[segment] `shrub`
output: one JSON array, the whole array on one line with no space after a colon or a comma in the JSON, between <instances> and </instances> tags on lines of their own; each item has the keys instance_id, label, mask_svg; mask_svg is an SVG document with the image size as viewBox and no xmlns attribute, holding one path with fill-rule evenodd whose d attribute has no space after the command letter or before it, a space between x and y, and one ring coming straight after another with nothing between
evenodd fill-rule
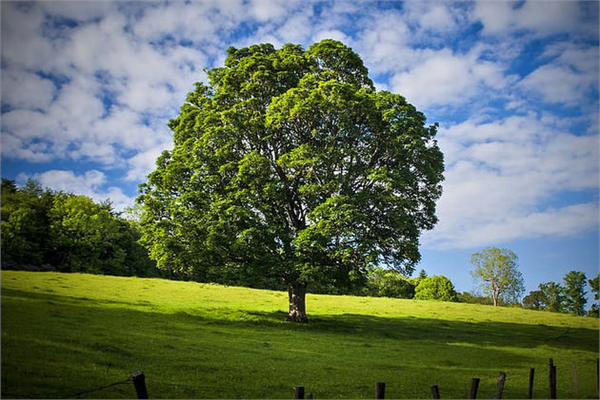
<instances>
[{"instance_id":1,"label":"shrub","mask_svg":"<svg viewBox=\"0 0 600 400\"><path fill-rule=\"evenodd\" d=\"M433 276L422 279L415 289L415 299L424 300L458 301L457 294L451 281L446 276Z\"/></svg>"},{"instance_id":2,"label":"shrub","mask_svg":"<svg viewBox=\"0 0 600 400\"><path fill-rule=\"evenodd\" d=\"M414 297L415 291L415 286L406 278L396 271L380 268L376 268L371 273L367 285L367 294L371 296L380 297L386 297L410 299Z\"/></svg>"}]
</instances>

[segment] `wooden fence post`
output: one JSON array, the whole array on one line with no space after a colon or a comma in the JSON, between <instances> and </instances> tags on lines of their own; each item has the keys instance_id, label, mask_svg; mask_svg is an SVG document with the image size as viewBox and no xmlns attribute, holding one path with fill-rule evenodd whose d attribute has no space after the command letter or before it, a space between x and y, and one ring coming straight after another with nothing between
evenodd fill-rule
<instances>
[{"instance_id":1,"label":"wooden fence post","mask_svg":"<svg viewBox=\"0 0 600 400\"><path fill-rule=\"evenodd\" d=\"M480 381L480 378L472 378L471 383L471 385L468 399L475 399L477 398L477 394Z\"/></svg>"},{"instance_id":2,"label":"wooden fence post","mask_svg":"<svg viewBox=\"0 0 600 400\"><path fill-rule=\"evenodd\" d=\"M503 391L506 378L506 373L502 372L500 372L499 377L497 382L497 386L496 391L493 398L496 399L501 399Z\"/></svg>"},{"instance_id":3,"label":"wooden fence post","mask_svg":"<svg viewBox=\"0 0 600 400\"><path fill-rule=\"evenodd\" d=\"M548 368L549 372L549 399L555 399L557 398L556 387L556 366L554 366L552 357L549 360L549 364Z\"/></svg>"},{"instance_id":4,"label":"wooden fence post","mask_svg":"<svg viewBox=\"0 0 600 400\"><path fill-rule=\"evenodd\" d=\"M598 357L596 360L596 387L597 393L600 392L600 360Z\"/></svg>"},{"instance_id":5,"label":"wooden fence post","mask_svg":"<svg viewBox=\"0 0 600 400\"><path fill-rule=\"evenodd\" d=\"M383 382L377 382L376 385L376 399L385 399L385 390L386 384Z\"/></svg>"},{"instance_id":6,"label":"wooden fence post","mask_svg":"<svg viewBox=\"0 0 600 400\"><path fill-rule=\"evenodd\" d=\"M143 371L139 370L132 373L131 377L136 391L137 399L149 399L145 382L145 376Z\"/></svg>"},{"instance_id":7,"label":"wooden fence post","mask_svg":"<svg viewBox=\"0 0 600 400\"><path fill-rule=\"evenodd\" d=\"M573 377L573 383L575 398L579 398L578 378L577 375L577 367L575 362L574 362L572 367Z\"/></svg>"},{"instance_id":8,"label":"wooden fence post","mask_svg":"<svg viewBox=\"0 0 600 400\"><path fill-rule=\"evenodd\" d=\"M435 399L440 399L440 397L438 385L433 385L431 386L432 398Z\"/></svg>"},{"instance_id":9,"label":"wooden fence post","mask_svg":"<svg viewBox=\"0 0 600 400\"><path fill-rule=\"evenodd\" d=\"M305 391L303 386L296 386L294 392L294 399L304 399L304 397Z\"/></svg>"},{"instance_id":10,"label":"wooden fence post","mask_svg":"<svg viewBox=\"0 0 600 400\"><path fill-rule=\"evenodd\" d=\"M533 388L534 382L535 368L530 368L529 379L528 399L533 399Z\"/></svg>"}]
</instances>

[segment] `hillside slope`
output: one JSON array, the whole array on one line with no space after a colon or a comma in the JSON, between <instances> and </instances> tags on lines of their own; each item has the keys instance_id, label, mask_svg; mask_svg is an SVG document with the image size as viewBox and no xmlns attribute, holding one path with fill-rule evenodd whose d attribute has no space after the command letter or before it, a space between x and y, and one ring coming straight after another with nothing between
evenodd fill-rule
<instances>
[{"instance_id":1,"label":"hillside slope","mask_svg":"<svg viewBox=\"0 0 600 400\"><path fill-rule=\"evenodd\" d=\"M558 370L558 394L560 398L575 397L572 381L572 363L577 363L580 398L597 398L595 377L598 352L598 320L568 315L467 304L363 297L309 295L306 302L311 323L304 326L285 322L287 293L165 280L70 274L3 271L1 275L2 349L2 397L64 397L125 379L133 370L144 369L150 398L292 398L294 385L303 385L318 398L373 398L377 381L387 382L386 398L431 398L430 385L438 384L442 398L461 398L467 395L471 378L481 377L480 398L492 397L500 370L508 374L503 398L522 398L527 394L529 367L536 368L534 396L547 397L547 359L552 357ZM136 395L131 385L124 384L80 396L92 398L130 398Z\"/></svg>"}]
</instances>

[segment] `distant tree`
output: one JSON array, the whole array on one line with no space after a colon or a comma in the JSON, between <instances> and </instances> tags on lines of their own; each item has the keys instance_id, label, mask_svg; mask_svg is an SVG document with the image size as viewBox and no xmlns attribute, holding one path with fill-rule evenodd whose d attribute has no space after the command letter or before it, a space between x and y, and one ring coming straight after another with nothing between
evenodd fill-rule
<instances>
[{"instance_id":1,"label":"distant tree","mask_svg":"<svg viewBox=\"0 0 600 400\"><path fill-rule=\"evenodd\" d=\"M594 294L594 298L596 301L591 307L588 311L588 316L597 317L599 317L599 302L598 304L599 296L599 286L600 274L595 277L595 278L588 280L588 284L589 284Z\"/></svg>"},{"instance_id":2,"label":"distant tree","mask_svg":"<svg viewBox=\"0 0 600 400\"><path fill-rule=\"evenodd\" d=\"M2 196L3 196L16 193L17 189L17 186L15 181L4 178L2 178L1 188L1 192Z\"/></svg>"},{"instance_id":3,"label":"distant tree","mask_svg":"<svg viewBox=\"0 0 600 400\"><path fill-rule=\"evenodd\" d=\"M481 251L472 255L471 262L475 267L472 276L480 283L485 294L490 295L493 301L494 306L498 306L499 300L503 300L506 303L518 303L525 289L521 272L518 269L517 256L511 251L507 249L501 249L493 247L489 247Z\"/></svg>"},{"instance_id":4,"label":"distant tree","mask_svg":"<svg viewBox=\"0 0 600 400\"><path fill-rule=\"evenodd\" d=\"M544 293L540 290L533 290L528 295L523 298L522 302L523 308L527 309L538 310L546 310L546 303L547 299Z\"/></svg>"},{"instance_id":5,"label":"distant tree","mask_svg":"<svg viewBox=\"0 0 600 400\"><path fill-rule=\"evenodd\" d=\"M423 279L427 278L428 276L425 270L423 269L422 269L419 271L418 278Z\"/></svg>"},{"instance_id":6,"label":"distant tree","mask_svg":"<svg viewBox=\"0 0 600 400\"><path fill-rule=\"evenodd\" d=\"M415 289L415 294L414 298L420 300L431 300L454 301L458 300L454 286L448 278L444 276L433 276L422 279Z\"/></svg>"},{"instance_id":7,"label":"distant tree","mask_svg":"<svg viewBox=\"0 0 600 400\"><path fill-rule=\"evenodd\" d=\"M124 275L123 264L125 253L120 246L120 225L111 213L110 206L96 204L89 197L65 194L61 194L56 198L50 213L51 220L50 233L57 263L68 272L81 272L104 273L116 275Z\"/></svg>"},{"instance_id":8,"label":"distant tree","mask_svg":"<svg viewBox=\"0 0 600 400\"><path fill-rule=\"evenodd\" d=\"M53 204L54 193L50 191L44 191L37 181L28 181L24 187L18 189L14 181L3 179L2 184L1 213L1 240L2 262L20 265L39 265L44 262L48 250L49 226L48 213Z\"/></svg>"},{"instance_id":9,"label":"distant tree","mask_svg":"<svg viewBox=\"0 0 600 400\"><path fill-rule=\"evenodd\" d=\"M563 277L565 300L565 311L581 316L585 315L585 304L587 303L585 287L587 278L583 272L577 271L570 271Z\"/></svg>"},{"instance_id":10,"label":"distant tree","mask_svg":"<svg viewBox=\"0 0 600 400\"><path fill-rule=\"evenodd\" d=\"M359 55L338 41L324 40L305 50L300 46L288 44L277 50L270 43L239 49L229 47L224 66L207 71L208 84L198 83L188 96L177 117L169 123L174 139L173 150L164 152L157 161L156 168L140 188L139 202L145 206L142 218L143 241L160 268L214 279L226 271L241 277L259 276L276 278L287 288L289 296L288 320L298 322L307 322L305 299L308 284L332 282L341 287L362 279L373 265L384 264L406 273L412 272L420 258L419 237L422 232L433 228L436 222L435 203L440 196L443 177L443 156L435 140L437 125L426 125L426 117L399 95L376 90Z\"/></svg>"},{"instance_id":11,"label":"distant tree","mask_svg":"<svg viewBox=\"0 0 600 400\"><path fill-rule=\"evenodd\" d=\"M564 288L560 284L550 281L552 282L543 283L539 284L539 290L543 295L543 301L545 305L544 309L553 312L563 312L564 310L565 297L564 296Z\"/></svg>"},{"instance_id":12,"label":"distant tree","mask_svg":"<svg viewBox=\"0 0 600 400\"><path fill-rule=\"evenodd\" d=\"M410 299L414 297L415 291L415 286L409 282L409 280L398 272L394 270L385 269L377 266L370 274L367 284L367 294L372 296L381 297L403 298Z\"/></svg>"},{"instance_id":13,"label":"distant tree","mask_svg":"<svg viewBox=\"0 0 600 400\"><path fill-rule=\"evenodd\" d=\"M466 292L457 293L457 302L476 304L493 305L492 299L488 296L483 296L475 294L465 291Z\"/></svg>"},{"instance_id":14,"label":"distant tree","mask_svg":"<svg viewBox=\"0 0 600 400\"><path fill-rule=\"evenodd\" d=\"M1 213L2 217L1 253L3 268L38 270L56 269L66 272L83 272L119 275L157 276L157 270L146 249L139 244L140 232L135 222L122 220L112 210L111 204L107 202L97 204L89 197L57 192L42 188L38 182L30 181L20 188L14 182L3 178L2 183Z\"/></svg>"}]
</instances>

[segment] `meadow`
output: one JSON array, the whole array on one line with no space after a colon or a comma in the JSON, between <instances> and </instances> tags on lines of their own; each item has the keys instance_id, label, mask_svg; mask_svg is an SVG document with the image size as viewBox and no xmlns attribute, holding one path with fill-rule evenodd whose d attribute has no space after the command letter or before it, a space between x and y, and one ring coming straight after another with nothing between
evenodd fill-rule
<instances>
[{"instance_id":1,"label":"meadow","mask_svg":"<svg viewBox=\"0 0 600 400\"><path fill-rule=\"evenodd\" d=\"M533 397L548 398L547 370L548 358L553 358L558 371L558 398L576 398L572 382L572 363L578 364L579 398L596 398L596 359L599 354L598 319L546 312L458 303L344 296L308 295L307 302L310 324L286 323L287 293L282 292L165 280L73 274L1 271L1 384L2 398L65 398L82 391L125 379L135 370L144 370L149 396L156 398L292 398L294 385L302 385L317 398L374 398L376 381L387 382L386 398L431 398L430 386L437 383L442 398L466 398L471 378L480 377L479 398L492 398L500 370L507 374L503 398L524 398L527 393L529 368L537 369ZM83 398L133 398L136 394L132 385L124 384L79 396Z\"/></svg>"}]
</instances>

